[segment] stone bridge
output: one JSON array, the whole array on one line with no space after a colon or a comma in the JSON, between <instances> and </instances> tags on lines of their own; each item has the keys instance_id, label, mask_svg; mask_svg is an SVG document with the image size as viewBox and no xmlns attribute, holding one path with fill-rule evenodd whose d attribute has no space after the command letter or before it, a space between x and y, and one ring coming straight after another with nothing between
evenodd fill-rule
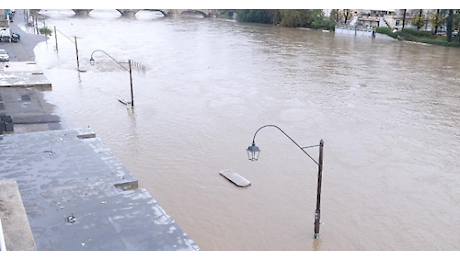
<instances>
[{"instance_id":1,"label":"stone bridge","mask_svg":"<svg viewBox=\"0 0 460 260\"><path fill-rule=\"evenodd\" d=\"M165 16L172 16L179 15L185 13L197 13L201 14L205 17L216 17L227 12L233 12L236 10L230 9L115 9L124 17L134 17L136 13L142 10L155 11L161 12ZM88 16L90 12L95 9L72 9L76 15L83 16ZM42 9L29 9L32 16L36 15Z\"/></svg>"}]
</instances>

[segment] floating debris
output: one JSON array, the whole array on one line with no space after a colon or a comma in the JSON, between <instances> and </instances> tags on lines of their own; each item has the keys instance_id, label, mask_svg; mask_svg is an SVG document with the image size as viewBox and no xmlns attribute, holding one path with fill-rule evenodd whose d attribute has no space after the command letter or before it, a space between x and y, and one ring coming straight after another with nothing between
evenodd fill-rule
<instances>
[{"instance_id":1,"label":"floating debris","mask_svg":"<svg viewBox=\"0 0 460 260\"><path fill-rule=\"evenodd\" d=\"M66 221L70 223L74 223L76 220L76 219L73 214L73 212L71 215L66 218Z\"/></svg>"},{"instance_id":2,"label":"floating debris","mask_svg":"<svg viewBox=\"0 0 460 260\"><path fill-rule=\"evenodd\" d=\"M54 151L50 151L46 150L48 151L43 151L43 153L48 153L48 155L51 155L49 156L56 154Z\"/></svg>"}]
</instances>

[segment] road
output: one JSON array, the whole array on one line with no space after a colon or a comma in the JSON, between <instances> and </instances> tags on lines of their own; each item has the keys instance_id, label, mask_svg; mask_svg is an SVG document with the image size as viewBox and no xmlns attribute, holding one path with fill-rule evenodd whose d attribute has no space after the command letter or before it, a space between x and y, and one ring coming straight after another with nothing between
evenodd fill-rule
<instances>
[{"instance_id":1,"label":"road","mask_svg":"<svg viewBox=\"0 0 460 260\"><path fill-rule=\"evenodd\" d=\"M46 101L44 97L43 89L18 87L0 87L0 115L7 115L12 117L14 125L14 133L33 132L38 131L62 129L61 120L57 115L54 115L55 107ZM9 80L13 82L15 78L24 79L26 77L40 78L45 76L30 76L30 72L23 72L16 68L21 68L27 66L35 66L21 64L16 62L35 61L34 48L41 42L45 40L43 35L36 35L25 32L22 28L26 28L24 20L24 14L23 10L18 10L10 27L12 31L21 35L21 39L18 43L10 42L0 42L0 49L5 49L9 54L10 58L10 62L2 62L0 66L0 78L3 78L6 83ZM40 80L35 84L40 86Z\"/></svg>"},{"instance_id":2,"label":"road","mask_svg":"<svg viewBox=\"0 0 460 260\"><path fill-rule=\"evenodd\" d=\"M34 49L39 42L45 41L45 36L41 35L33 34L25 32L22 28L25 28L24 14L23 10L18 10L15 15L13 21L10 25L12 32L17 33L21 35L21 40L16 43L12 42L0 42L0 48L5 49L8 53L10 57L10 61L35 61Z\"/></svg>"}]
</instances>

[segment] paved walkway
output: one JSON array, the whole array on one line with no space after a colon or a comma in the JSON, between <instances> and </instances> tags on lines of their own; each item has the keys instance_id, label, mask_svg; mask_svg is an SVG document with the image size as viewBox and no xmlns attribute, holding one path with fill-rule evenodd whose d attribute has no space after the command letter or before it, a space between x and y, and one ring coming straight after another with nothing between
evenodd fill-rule
<instances>
[{"instance_id":1,"label":"paved walkway","mask_svg":"<svg viewBox=\"0 0 460 260\"><path fill-rule=\"evenodd\" d=\"M34 88L0 87L0 114L11 115L15 124L13 133L0 136L0 179L13 179L17 181L19 189L35 242L37 250L42 251L72 251L93 250L108 251L189 250L201 250L145 189L137 189L137 180L89 129L79 130L54 130L62 128L59 117L52 114L54 107L43 99L43 92ZM10 61L34 60L33 47L45 37L22 32L17 25L21 18L22 12L18 10L12 30L21 34L21 43L0 43L0 47L8 45L13 55ZM7 81L4 74L1 80Z\"/></svg>"},{"instance_id":2,"label":"paved walkway","mask_svg":"<svg viewBox=\"0 0 460 260\"><path fill-rule=\"evenodd\" d=\"M24 47L21 40L17 43L12 43L12 48L15 54L16 59L19 61L30 61L32 60Z\"/></svg>"},{"instance_id":3,"label":"paved walkway","mask_svg":"<svg viewBox=\"0 0 460 260\"><path fill-rule=\"evenodd\" d=\"M38 43L45 40L43 35L36 35L25 32L20 28L19 24L24 24L23 11L19 9L14 18L14 22L10 24L11 31L21 34L21 39L18 43L8 42L0 42L0 48L6 49L10 56L10 62L0 62L0 115L7 115L12 117L14 124L14 133L19 133L50 130L62 129L62 124L60 118L54 114L55 107L45 101L43 90L51 88L51 83L48 81L34 61L35 56L33 50Z\"/></svg>"},{"instance_id":4,"label":"paved walkway","mask_svg":"<svg viewBox=\"0 0 460 260\"><path fill-rule=\"evenodd\" d=\"M150 251L154 250L169 251L194 251L200 249L152 197L145 189L137 189L137 180L98 138L79 139L79 137L94 137L89 129L82 130L63 130L7 135L0 141L0 179L16 179L19 188L38 251L85 251L90 250L113 251Z\"/></svg>"},{"instance_id":5,"label":"paved walkway","mask_svg":"<svg viewBox=\"0 0 460 260\"><path fill-rule=\"evenodd\" d=\"M11 51L10 58L11 61L34 61L35 59L34 51L33 50L38 43L45 41L45 36L41 35L33 34L23 31L19 25L25 26L23 10L17 10L16 14L14 17L14 22L9 24L12 31L21 35L21 40L16 43L0 43L0 48L7 49Z\"/></svg>"},{"instance_id":6,"label":"paved walkway","mask_svg":"<svg viewBox=\"0 0 460 260\"><path fill-rule=\"evenodd\" d=\"M39 35L25 32L21 28L21 26L25 27L24 14L22 9L17 11L14 17L14 22L10 24L10 29L15 33L19 33L22 39L17 42L0 42L0 49L5 49L8 53L10 57L10 62L19 61L35 61L34 49L37 45L37 44L46 40L44 35ZM5 63L0 63L0 66L4 66Z\"/></svg>"}]
</instances>

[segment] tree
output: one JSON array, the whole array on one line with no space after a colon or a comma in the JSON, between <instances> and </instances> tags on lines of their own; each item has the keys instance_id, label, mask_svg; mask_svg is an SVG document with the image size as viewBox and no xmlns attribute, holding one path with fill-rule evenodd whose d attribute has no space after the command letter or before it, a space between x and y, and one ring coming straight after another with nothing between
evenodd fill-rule
<instances>
[{"instance_id":1,"label":"tree","mask_svg":"<svg viewBox=\"0 0 460 260\"><path fill-rule=\"evenodd\" d=\"M457 26L457 32L459 33L460 31L460 9L457 9L455 13L453 18L454 22ZM460 44L460 34L456 34L458 35L457 36L459 42Z\"/></svg>"},{"instance_id":2,"label":"tree","mask_svg":"<svg viewBox=\"0 0 460 260\"><path fill-rule=\"evenodd\" d=\"M313 19L313 20L311 24L311 27L317 29L322 29L335 30L336 21L335 21L331 19L327 19L326 20L325 15L322 9L316 9L312 11Z\"/></svg>"},{"instance_id":3,"label":"tree","mask_svg":"<svg viewBox=\"0 0 460 260\"><path fill-rule=\"evenodd\" d=\"M237 11L238 16L238 21L243 22L266 23L278 24L279 22L282 26L291 27L302 27L325 28L331 30L335 29L336 22L330 19L326 19L324 13L322 9L285 9L281 10L275 9L242 9Z\"/></svg>"},{"instance_id":4,"label":"tree","mask_svg":"<svg viewBox=\"0 0 460 260\"><path fill-rule=\"evenodd\" d=\"M453 9L449 9L448 14L448 16L446 20L447 32L447 42L451 42L452 36L452 29L453 25L454 11Z\"/></svg>"},{"instance_id":5,"label":"tree","mask_svg":"<svg viewBox=\"0 0 460 260\"><path fill-rule=\"evenodd\" d=\"M407 9L403 9L403 18L402 29L404 29L405 25L406 15Z\"/></svg>"},{"instance_id":6,"label":"tree","mask_svg":"<svg viewBox=\"0 0 460 260\"><path fill-rule=\"evenodd\" d=\"M335 22L338 22L342 20L343 18L343 16L342 11L341 13L339 9L332 9L330 13L330 14L329 18Z\"/></svg>"},{"instance_id":7,"label":"tree","mask_svg":"<svg viewBox=\"0 0 460 260\"><path fill-rule=\"evenodd\" d=\"M424 26L425 22L425 18L424 20L425 15L423 11L423 9L419 9L419 11L417 15L414 18L412 22L412 25L416 26L419 31L420 29L420 28Z\"/></svg>"},{"instance_id":8,"label":"tree","mask_svg":"<svg viewBox=\"0 0 460 260\"><path fill-rule=\"evenodd\" d=\"M280 10L281 16L281 25L283 26L292 27L296 27L300 25L301 21L301 16L299 10L291 9L283 9L285 10Z\"/></svg>"},{"instance_id":9,"label":"tree","mask_svg":"<svg viewBox=\"0 0 460 260\"><path fill-rule=\"evenodd\" d=\"M276 9L271 9L273 10L269 10L269 13L272 18L273 22L274 25L275 23L275 25L279 23L281 19L280 12L280 10Z\"/></svg>"},{"instance_id":10,"label":"tree","mask_svg":"<svg viewBox=\"0 0 460 260\"><path fill-rule=\"evenodd\" d=\"M265 23L272 23L273 21L273 15L274 13L270 11L272 10L262 9L242 9L237 11L238 16L237 17L238 21L243 22Z\"/></svg>"},{"instance_id":11,"label":"tree","mask_svg":"<svg viewBox=\"0 0 460 260\"><path fill-rule=\"evenodd\" d=\"M442 26L443 22L444 18L443 20L442 13L441 14L440 9L437 9L436 13L431 14L430 17L430 22L435 28L434 34L437 34L438 28L440 26Z\"/></svg>"},{"instance_id":12,"label":"tree","mask_svg":"<svg viewBox=\"0 0 460 260\"><path fill-rule=\"evenodd\" d=\"M351 19L352 17L352 13L353 13L351 9L343 9L343 12L342 12L345 19L344 23L347 24L347 21Z\"/></svg>"},{"instance_id":13,"label":"tree","mask_svg":"<svg viewBox=\"0 0 460 260\"><path fill-rule=\"evenodd\" d=\"M280 10L281 18L281 24L282 26L293 27L310 27L313 20L314 19L312 10L304 9L282 9L284 10Z\"/></svg>"}]
</instances>

